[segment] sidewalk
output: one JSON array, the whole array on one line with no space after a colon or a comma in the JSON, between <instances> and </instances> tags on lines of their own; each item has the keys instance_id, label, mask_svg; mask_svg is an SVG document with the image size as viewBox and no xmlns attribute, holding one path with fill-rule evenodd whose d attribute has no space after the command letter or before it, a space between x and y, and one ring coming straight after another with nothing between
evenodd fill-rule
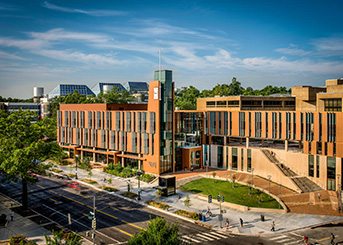
<instances>
[{"instance_id":1,"label":"sidewalk","mask_svg":"<svg viewBox=\"0 0 343 245\"><path fill-rule=\"evenodd\" d=\"M229 231L233 233L258 236L285 232L312 226L334 222L342 221L343 217L335 216L289 213L279 213L243 212L228 208L224 208L223 221L224 226L225 220L229 218L230 226ZM187 193L177 190L178 195L167 197L162 197L156 201L164 202L171 206L168 212L174 212L180 209L198 213L206 210L209 205L213 215L206 223L210 225L215 229L222 229L218 220L219 210L219 206L213 203L208 204L206 200L199 199L196 194ZM128 180L130 180L132 192L137 193L138 180L134 177L127 179L118 177L105 173L101 170L92 170L93 174L91 178L99 183L93 186L100 188L103 186L110 186L116 188L119 192L126 192ZM140 181L142 190L140 203L145 204L146 201L156 199L155 187L158 183L150 184ZM75 167L69 166L60 166L59 168L64 170L65 174L75 174ZM87 170L78 169L78 179L89 178ZM189 178L193 178L196 172L185 173L186 177L177 176L178 180ZM279 192L286 197L294 195L294 192L285 188L285 191ZM270 190L274 194L279 191L279 186L274 185ZM183 203L187 196L191 199L189 208ZM104 183L104 178L108 179L112 178L112 184ZM272 221L275 221L275 232L271 231ZM240 217L244 222L243 227L240 227L239 221ZM265 222L261 221L261 215L265 215ZM260 185L258 178L256 176L256 185ZM221 174L217 172L217 176L221 176ZM226 231L225 227L222 231ZM180 194L181 199L178 198ZM239 180L243 178L241 176ZM255 184L255 175L254 182Z\"/></svg>"},{"instance_id":2,"label":"sidewalk","mask_svg":"<svg viewBox=\"0 0 343 245\"><path fill-rule=\"evenodd\" d=\"M4 242L12 236L16 235L21 234L25 236L30 240L34 241L38 244L45 244L45 239L44 235L51 235L50 231L47 230L29 219L18 214L14 212L9 208L13 207L20 206L17 202L7 197L0 194L0 210L1 214L6 214L8 222L5 227L0 227L0 244L8 244ZM11 221L11 215L13 215L13 221Z\"/></svg>"}]
</instances>

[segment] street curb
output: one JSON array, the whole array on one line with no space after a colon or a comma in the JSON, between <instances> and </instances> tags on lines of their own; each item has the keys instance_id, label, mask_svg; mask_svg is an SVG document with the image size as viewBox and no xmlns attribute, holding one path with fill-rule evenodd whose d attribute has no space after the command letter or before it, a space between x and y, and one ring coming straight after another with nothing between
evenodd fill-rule
<instances>
[{"instance_id":1,"label":"street curb","mask_svg":"<svg viewBox=\"0 0 343 245\"><path fill-rule=\"evenodd\" d=\"M147 204L144 202L139 202L135 200L125 197L119 194L113 192L109 192L93 185L79 180L73 180L79 183L94 189L101 192L105 192L108 194L121 198L134 203L139 204L146 207L160 212L166 214L173 216L186 221L196 224L196 221L182 216L178 215L174 213L163 210Z\"/></svg>"}]
</instances>

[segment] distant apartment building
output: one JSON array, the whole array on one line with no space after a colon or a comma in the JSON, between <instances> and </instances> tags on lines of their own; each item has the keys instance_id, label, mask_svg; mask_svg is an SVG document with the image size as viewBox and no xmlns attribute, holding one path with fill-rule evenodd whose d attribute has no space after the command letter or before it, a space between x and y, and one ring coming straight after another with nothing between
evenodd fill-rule
<instances>
[{"instance_id":1,"label":"distant apartment building","mask_svg":"<svg viewBox=\"0 0 343 245\"><path fill-rule=\"evenodd\" d=\"M40 115L40 107L39 103L35 103L17 102L6 102L4 103L5 107L5 110L10 113L22 110L23 111L30 111L36 113L39 117Z\"/></svg>"},{"instance_id":2,"label":"distant apartment building","mask_svg":"<svg viewBox=\"0 0 343 245\"><path fill-rule=\"evenodd\" d=\"M211 167L255 174L298 191L310 191L319 189L340 190L342 186L343 166L343 118L342 106L343 90L343 79L326 80L326 87L297 86L292 88L292 95L286 96L240 96L201 98L197 99L197 109L193 111L175 111L175 129L176 159L176 169Z\"/></svg>"},{"instance_id":3,"label":"distant apartment building","mask_svg":"<svg viewBox=\"0 0 343 245\"><path fill-rule=\"evenodd\" d=\"M123 166L134 166L144 170L144 171L158 175L162 173L174 171L173 116L174 107L173 103L174 97L174 86L172 80L172 72L168 70L155 71L154 80L150 82L148 94L149 99L148 103L134 104L61 104L60 109L57 114L57 138L60 145L64 148L69 150L71 156L79 155L81 158L90 157L92 161L102 162L106 164L110 162L119 163Z\"/></svg>"}]
</instances>

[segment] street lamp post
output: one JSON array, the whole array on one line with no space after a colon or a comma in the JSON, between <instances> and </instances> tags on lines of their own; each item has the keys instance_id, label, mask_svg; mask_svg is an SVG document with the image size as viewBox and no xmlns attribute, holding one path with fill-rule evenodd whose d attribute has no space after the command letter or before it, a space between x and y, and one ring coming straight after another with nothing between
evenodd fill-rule
<instances>
[{"instance_id":1,"label":"street lamp post","mask_svg":"<svg viewBox=\"0 0 343 245\"><path fill-rule=\"evenodd\" d=\"M78 167L79 155L76 154L75 157L75 179L78 179Z\"/></svg>"},{"instance_id":2,"label":"street lamp post","mask_svg":"<svg viewBox=\"0 0 343 245\"><path fill-rule=\"evenodd\" d=\"M140 191L141 193L140 186L140 177L143 173L140 169L137 171L138 181L138 195L137 200L141 200Z\"/></svg>"}]
</instances>

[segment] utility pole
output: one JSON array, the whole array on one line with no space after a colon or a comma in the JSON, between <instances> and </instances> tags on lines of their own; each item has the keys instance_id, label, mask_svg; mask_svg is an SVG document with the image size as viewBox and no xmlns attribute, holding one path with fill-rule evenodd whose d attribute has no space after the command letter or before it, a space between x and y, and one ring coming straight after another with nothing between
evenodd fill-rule
<instances>
[{"instance_id":1,"label":"utility pole","mask_svg":"<svg viewBox=\"0 0 343 245\"><path fill-rule=\"evenodd\" d=\"M93 245L95 245L95 239L96 223L96 213L95 198L95 194L93 197L93 215L92 224L93 234L92 232Z\"/></svg>"}]
</instances>

